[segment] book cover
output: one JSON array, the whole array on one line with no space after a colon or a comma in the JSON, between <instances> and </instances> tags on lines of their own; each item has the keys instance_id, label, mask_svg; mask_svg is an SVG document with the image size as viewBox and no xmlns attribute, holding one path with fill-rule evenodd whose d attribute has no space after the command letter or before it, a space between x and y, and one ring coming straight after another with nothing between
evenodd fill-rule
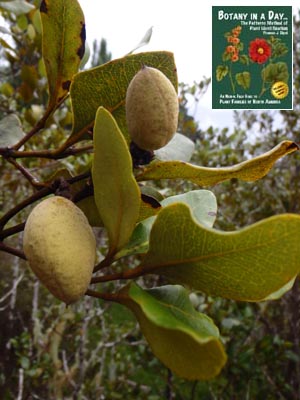
<instances>
[{"instance_id":1,"label":"book cover","mask_svg":"<svg viewBox=\"0 0 300 400\"><path fill-rule=\"evenodd\" d=\"M293 15L291 6L212 6L212 109L293 109L293 92Z\"/></svg>"}]
</instances>

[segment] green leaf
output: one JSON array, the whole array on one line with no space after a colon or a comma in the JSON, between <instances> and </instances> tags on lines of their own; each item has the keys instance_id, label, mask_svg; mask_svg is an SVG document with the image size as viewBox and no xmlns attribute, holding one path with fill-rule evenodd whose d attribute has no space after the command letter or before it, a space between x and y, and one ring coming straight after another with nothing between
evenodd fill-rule
<instances>
[{"instance_id":1,"label":"green leaf","mask_svg":"<svg viewBox=\"0 0 300 400\"><path fill-rule=\"evenodd\" d=\"M22 127L21 122L17 115L13 114L10 114L6 116L0 121L0 148L9 147L13 146L17 143L24 137L24 133Z\"/></svg>"},{"instance_id":2,"label":"green leaf","mask_svg":"<svg viewBox=\"0 0 300 400\"><path fill-rule=\"evenodd\" d=\"M147 340L155 356L173 372L183 378L191 380L208 380L219 374L227 359L222 343L220 342L218 329L210 318L194 310L187 292L183 287L170 285L148 290L144 290L132 282L121 291L120 302L126 306L134 313Z\"/></svg>"},{"instance_id":3,"label":"green leaf","mask_svg":"<svg viewBox=\"0 0 300 400\"><path fill-rule=\"evenodd\" d=\"M282 81L287 83L289 78L288 65L284 62L279 62L275 63L271 63L266 66L261 73L263 81L264 80L267 82L274 83L272 82Z\"/></svg>"},{"instance_id":4,"label":"green leaf","mask_svg":"<svg viewBox=\"0 0 300 400\"><path fill-rule=\"evenodd\" d=\"M195 149L195 145L193 141L187 137L179 133L176 133L169 143L165 146L155 151L154 152L156 158L163 161L172 160L179 160L187 162L190 161L191 158Z\"/></svg>"},{"instance_id":5,"label":"green leaf","mask_svg":"<svg viewBox=\"0 0 300 400\"><path fill-rule=\"evenodd\" d=\"M83 57L85 49L85 25L83 12L77 0L42 0L40 8L42 27L42 50L47 74L49 90L49 101L48 108L54 107L62 101L68 93L72 78L78 71L80 62Z\"/></svg>"},{"instance_id":6,"label":"green leaf","mask_svg":"<svg viewBox=\"0 0 300 400\"><path fill-rule=\"evenodd\" d=\"M244 72L238 73L235 76L237 82L239 86L246 90L250 88L251 76L249 72L245 71Z\"/></svg>"},{"instance_id":7,"label":"green leaf","mask_svg":"<svg viewBox=\"0 0 300 400\"><path fill-rule=\"evenodd\" d=\"M141 53L114 60L98 67L78 73L75 77L71 85L70 92L74 117L74 123L71 137L73 141L75 135L81 138L90 138L86 135L82 135L82 133L93 126L95 114L99 106L103 106L112 113L125 137L129 142L129 136L126 125L125 102L127 88L134 75L138 72L142 65L146 65L160 69L170 80L177 91L177 77L173 54L168 52L155 52Z\"/></svg>"},{"instance_id":8,"label":"green leaf","mask_svg":"<svg viewBox=\"0 0 300 400\"><path fill-rule=\"evenodd\" d=\"M300 216L295 214L285 214L272 217L235 232L222 232L205 227L195 222L190 210L186 205L178 203L164 208L157 217L151 231L149 250L142 262L140 269L145 273L163 275L173 282L186 285L195 290L200 290L211 295L244 301L260 301L279 291L293 279L300 272L300 248L299 244L300 230Z\"/></svg>"},{"instance_id":9,"label":"green leaf","mask_svg":"<svg viewBox=\"0 0 300 400\"><path fill-rule=\"evenodd\" d=\"M229 71L229 70L228 66L223 65L219 65L218 67L217 65L216 72L216 77L217 81L219 81L223 80L224 76L225 78Z\"/></svg>"},{"instance_id":10,"label":"green leaf","mask_svg":"<svg viewBox=\"0 0 300 400\"><path fill-rule=\"evenodd\" d=\"M262 178L268 173L278 159L299 149L296 143L289 141L283 141L271 150L257 157L240 163L230 167L212 168L198 166L179 161L152 162L141 171L135 178L139 181L147 180L170 179L185 179L202 186L211 186L229 179L236 178L248 182L254 181Z\"/></svg>"},{"instance_id":11,"label":"green leaf","mask_svg":"<svg viewBox=\"0 0 300 400\"><path fill-rule=\"evenodd\" d=\"M22 14L25 14L35 9L34 5L28 3L27 1L23 0L14 0L12 1L0 1L0 9L14 13L17 17L18 16Z\"/></svg>"},{"instance_id":12,"label":"green leaf","mask_svg":"<svg viewBox=\"0 0 300 400\"><path fill-rule=\"evenodd\" d=\"M217 213L217 204L215 195L211 191L205 190L195 190L182 194L169 197L161 201L162 208L171 204L178 203L183 203L189 206L193 217L198 222L208 227L212 227L215 221ZM118 258L128 255L144 253L148 251L150 234L154 222L156 217L153 216L141 222L137 225L129 242L117 255Z\"/></svg>"},{"instance_id":13,"label":"green leaf","mask_svg":"<svg viewBox=\"0 0 300 400\"><path fill-rule=\"evenodd\" d=\"M95 201L99 212L100 217L107 229L110 242L110 254L113 254L127 243L132 233L139 215L140 203L140 191L132 172L132 160L125 140L115 120L109 112L102 107L99 107L96 116L94 131L94 158L92 168L92 175L94 190Z\"/></svg>"}]
</instances>

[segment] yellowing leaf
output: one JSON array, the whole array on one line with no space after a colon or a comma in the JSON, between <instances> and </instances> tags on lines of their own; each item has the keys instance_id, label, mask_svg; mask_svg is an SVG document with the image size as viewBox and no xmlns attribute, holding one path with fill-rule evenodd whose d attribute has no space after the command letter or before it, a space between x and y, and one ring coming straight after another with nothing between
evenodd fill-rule
<instances>
[{"instance_id":1,"label":"yellowing leaf","mask_svg":"<svg viewBox=\"0 0 300 400\"><path fill-rule=\"evenodd\" d=\"M94 190L95 201L102 221L108 232L110 243L110 254L114 253L125 245L129 239L132 233L139 215L140 203L140 191L132 172L132 160L125 140L116 122L110 113L102 107L99 107L96 116L94 131L94 157L92 169L92 175Z\"/></svg>"},{"instance_id":2,"label":"yellowing leaf","mask_svg":"<svg viewBox=\"0 0 300 400\"><path fill-rule=\"evenodd\" d=\"M133 311L139 322L142 331L155 355L173 372L183 378L191 380L205 380L215 377L225 364L227 358L221 342L220 342L218 329L210 318L205 315L195 311L189 299L188 293L183 287L171 285L147 290L142 289L133 282L120 291L119 301Z\"/></svg>"},{"instance_id":3,"label":"yellowing leaf","mask_svg":"<svg viewBox=\"0 0 300 400\"><path fill-rule=\"evenodd\" d=\"M230 167L212 168L198 166L179 161L153 162L143 169L136 177L137 181L164 179L184 179L189 180L201 186L210 186L232 178L237 178L247 182L258 180L265 176L270 170L278 159L299 149L298 145L291 141L283 141L271 150L259 156Z\"/></svg>"},{"instance_id":4,"label":"yellowing leaf","mask_svg":"<svg viewBox=\"0 0 300 400\"><path fill-rule=\"evenodd\" d=\"M177 203L162 209L156 218L151 231L149 250L142 262L140 269L147 273L152 273L165 276L173 282L186 285L195 290L200 290L211 295L245 301L259 301L283 294L290 287L289 283L300 272L300 248L299 244L300 230L300 216L295 214L285 214L272 217L235 232L222 232L202 226L195 221L189 208L184 204Z\"/></svg>"},{"instance_id":5,"label":"yellowing leaf","mask_svg":"<svg viewBox=\"0 0 300 400\"><path fill-rule=\"evenodd\" d=\"M127 88L134 75L139 71L142 65L158 68L166 75L177 89L177 77L173 54L168 52L161 51L159 52L151 52L141 53L114 60L105 64L87 71L83 71L76 75L70 89L74 119L72 138L74 141L74 135L79 135L80 139L89 137L82 136L82 132L92 127L94 122L95 114L99 106L103 106L112 113L125 137L129 140L129 136L127 131L125 111L125 100Z\"/></svg>"},{"instance_id":6,"label":"yellowing leaf","mask_svg":"<svg viewBox=\"0 0 300 400\"><path fill-rule=\"evenodd\" d=\"M67 94L74 74L78 72L80 62L84 54L85 44L85 25L83 12L77 0L42 0L40 7L43 37L42 42L42 50L47 74L49 90L49 99L48 108L52 108L62 100Z\"/></svg>"}]
</instances>

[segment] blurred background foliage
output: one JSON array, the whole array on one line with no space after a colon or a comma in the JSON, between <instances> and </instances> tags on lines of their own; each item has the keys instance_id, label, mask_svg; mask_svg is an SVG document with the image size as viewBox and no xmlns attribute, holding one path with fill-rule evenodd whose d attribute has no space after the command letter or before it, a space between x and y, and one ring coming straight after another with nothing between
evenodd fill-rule
<instances>
[{"instance_id":1,"label":"blurred background foliage","mask_svg":"<svg viewBox=\"0 0 300 400\"><path fill-rule=\"evenodd\" d=\"M228 363L218 378L208 382L186 382L174 376L153 356L130 313L121 306L87 298L68 308L53 298L38 282L22 260L2 252L0 256L0 398L4 400L115 399L192 399L219 400L252 399L300 399L300 287L297 279L292 289L280 300L255 304L235 302L194 293L192 297L196 308L212 317L219 327L228 355ZM191 108L199 107L211 80L205 78L191 85L179 84L180 110L179 131L192 139L197 144L192 162L205 166L228 166L267 151L283 140L299 141L300 121L299 85L300 81L300 23L298 14L294 21L294 109L287 111L234 111L233 126L223 129L213 126L203 130L191 112ZM25 131L29 131L43 114L47 100L47 83L41 55L41 30L39 16L34 8L28 14L8 12L3 8L1 12L4 23L0 31L0 120L8 114L17 113ZM288 212L299 213L300 203L299 154L280 159L265 178L253 184L232 180L210 188L217 197L219 209L215 227L224 230L234 230L275 214ZM0 160L0 214L10 209L33 192L31 187L12 166ZM56 148L70 132L72 121L70 104L67 100L50 119L42 135L36 135L29 142L30 149ZM61 160L27 159L22 160L34 175L44 180L62 167L73 173L80 173L89 160L90 154ZM103 38L93 46L90 65L95 66L112 59L106 42ZM162 181L157 187L166 195L185 192L196 187L191 183L179 180L174 182ZM20 238L14 236L7 241L18 247ZM22 222L24 215L20 212L13 223Z\"/></svg>"}]
</instances>

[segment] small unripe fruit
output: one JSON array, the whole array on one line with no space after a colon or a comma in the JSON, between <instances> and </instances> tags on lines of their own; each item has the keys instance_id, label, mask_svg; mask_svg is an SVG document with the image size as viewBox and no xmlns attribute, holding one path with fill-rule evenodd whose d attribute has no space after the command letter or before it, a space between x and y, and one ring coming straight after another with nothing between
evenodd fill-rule
<instances>
[{"instance_id":1,"label":"small unripe fruit","mask_svg":"<svg viewBox=\"0 0 300 400\"><path fill-rule=\"evenodd\" d=\"M144 66L133 78L128 87L126 95L126 118L129 133L133 141L142 149L151 151L156 150L166 145L172 138L177 130L179 106L176 90L170 81L160 70L150 67Z\"/></svg>"},{"instance_id":2,"label":"small unripe fruit","mask_svg":"<svg viewBox=\"0 0 300 400\"><path fill-rule=\"evenodd\" d=\"M24 231L23 242L24 252L31 268L36 275L54 296L68 304L72 303L79 299L85 293L90 282L95 262L96 252L96 242L94 234L84 214L76 205L66 198L58 196L54 196L44 200L35 207L30 214L26 222Z\"/></svg>"}]
</instances>

